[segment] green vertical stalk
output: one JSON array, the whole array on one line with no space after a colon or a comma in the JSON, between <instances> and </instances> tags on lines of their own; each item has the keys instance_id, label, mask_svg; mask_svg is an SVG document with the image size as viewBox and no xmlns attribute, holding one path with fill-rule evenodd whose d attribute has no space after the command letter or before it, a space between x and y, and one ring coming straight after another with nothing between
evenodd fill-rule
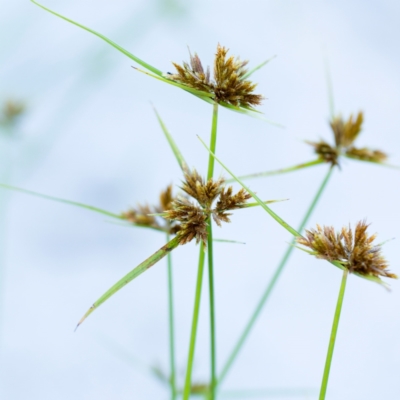
<instances>
[{"instance_id":1,"label":"green vertical stalk","mask_svg":"<svg viewBox=\"0 0 400 400\"><path fill-rule=\"evenodd\" d=\"M216 373L216 341L215 318L215 306L214 283L214 274L213 251L212 226L212 219L210 216L208 223L207 233L208 233L208 265L209 287L210 326L210 352L211 370L209 400L215 400ZM215 155L217 136L218 112L218 103L215 102L213 106L213 111L211 132L210 139L210 149ZM211 153L209 156L207 179L208 180L213 178L214 166L215 160Z\"/></svg>"},{"instance_id":2,"label":"green vertical stalk","mask_svg":"<svg viewBox=\"0 0 400 400\"><path fill-rule=\"evenodd\" d=\"M348 271L345 267L343 274L340 289L335 312L331 333L327 355L325 364L323 377L320 391L319 400L324 400L326 395L327 388L330 370L333 354L336 338L339 323L343 301L346 285L348 275Z\"/></svg>"},{"instance_id":3,"label":"green vertical stalk","mask_svg":"<svg viewBox=\"0 0 400 400\"><path fill-rule=\"evenodd\" d=\"M191 387L191 377L194 358L195 345L200 305L201 291L205 256L203 243L201 243L200 248L199 262L194 310L193 316L189 352L185 383L183 394L183 400L188 400L190 395ZM214 283L213 276L213 252L212 229L212 222L209 218L208 225L208 261L209 283L210 311L211 346L211 370L210 393L210 400L214 400L215 385L216 379L215 323ZM218 113L218 104L214 102L213 109L212 126L211 130L210 147L214 153L216 148ZM207 180L212 179L214 170L215 158L210 153L208 164Z\"/></svg>"},{"instance_id":4,"label":"green vertical stalk","mask_svg":"<svg viewBox=\"0 0 400 400\"><path fill-rule=\"evenodd\" d=\"M260 314L265 304L276 284L292 252L294 248L295 238L294 238L288 247L282 259L274 273L254 311L250 318L234 348L224 366L221 372L218 380L218 384L221 384L231 367L254 325ZM298 231L301 232L304 228L308 221L326 186L332 174L333 168L331 167L325 177L314 198L300 224Z\"/></svg>"},{"instance_id":5,"label":"green vertical stalk","mask_svg":"<svg viewBox=\"0 0 400 400\"><path fill-rule=\"evenodd\" d=\"M210 148L211 152L215 154L217 135L218 112L218 103L215 102L213 106L213 111L212 124L210 142ZM210 152L209 156L208 167L207 180L212 179L213 176L215 160L213 155Z\"/></svg>"},{"instance_id":6,"label":"green vertical stalk","mask_svg":"<svg viewBox=\"0 0 400 400\"><path fill-rule=\"evenodd\" d=\"M211 349L211 371L210 388L209 399L214 400L215 396L216 376L216 350L215 317L215 309L214 286L213 261L213 246L212 225L210 219L208 229L208 264L209 286L209 295L210 317L210 341Z\"/></svg>"},{"instance_id":7,"label":"green vertical stalk","mask_svg":"<svg viewBox=\"0 0 400 400\"><path fill-rule=\"evenodd\" d=\"M205 258L204 245L202 241L200 244L197 280L196 286L195 301L193 313L192 325L189 349L188 361L183 394L183 400L189 400L191 389L191 377L194 358L195 346L200 306L201 293L203 276L204 264Z\"/></svg>"},{"instance_id":8,"label":"green vertical stalk","mask_svg":"<svg viewBox=\"0 0 400 400\"><path fill-rule=\"evenodd\" d=\"M171 395L171 399L175 400L177 395L176 382L176 376L175 355L174 320L173 294L173 288L172 265L172 257L170 251L167 256L168 278L168 298L169 320L169 340L170 362L170 377ZM166 236L167 244L170 240L170 234L168 232Z\"/></svg>"}]
</instances>

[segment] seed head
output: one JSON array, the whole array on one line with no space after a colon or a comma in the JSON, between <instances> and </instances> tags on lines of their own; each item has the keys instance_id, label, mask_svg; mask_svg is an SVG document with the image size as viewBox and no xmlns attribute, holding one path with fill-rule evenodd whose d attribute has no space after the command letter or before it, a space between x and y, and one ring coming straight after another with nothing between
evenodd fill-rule
<instances>
[{"instance_id":1,"label":"seed head","mask_svg":"<svg viewBox=\"0 0 400 400\"><path fill-rule=\"evenodd\" d=\"M127 211L121 214L122 218L134 224L165 231L172 234L175 233L177 228L175 223L171 223L161 216L150 215L157 213L163 213L171 208L174 198L172 194L172 185L169 185L160 195L159 204L156 206L143 205L139 204L136 208L131 208Z\"/></svg>"},{"instance_id":2,"label":"seed head","mask_svg":"<svg viewBox=\"0 0 400 400\"><path fill-rule=\"evenodd\" d=\"M240 209L251 196L246 191L242 189L234 195L232 193L232 187L225 188L223 177L216 180L211 179L206 182L195 170L191 171L187 170L184 172L185 180L181 187L184 192L198 203L197 205L186 197L179 197L173 200L171 204L171 209L164 212L164 218L175 223L176 232L181 238L180 244L185 244L195 239L198 244L201 240L206 246L207 240L207 229L210 217L212 217L219 227L222 221L226 222L230 222L228 210ZM216 206L212 206L216 200Z\"/></svg>"},{"instance_id":3,"label":"seed head","mask_svg":"<svg viewBox=\"0 0 400 400\"><path fill-rule=\"evenodd\" d=\"M196 243L202 241L205 245L207 241L207 215L201 207L197 206L185 198L178 198L173 201L172 205L172 209L165 212L164 217L168 220L174 222L178 222L179 226L176 233L181 237L180 244L185 244L196 238Z\"/></svg>"},{"instance_id":4,"label":"seed head","mask_svg":"<svg viewBox=\"0 0 400 400\"><path fill-rule=\"evenodd\" d=\"M380 163L385 161L387 159L387 155L383 152L379 150L373 150L366 148L356 148L353 144L361 131L364 117L362 112L359 112L354 120L352 114L346 122L341 116L334 117L330 124L334 135L335 145L334 147L324 141L316 142L306 142L314 147L315 151L321 159L333 165L339 165L338 158L342 155L361 160Z\"/></svg>"},{"instance_id":5,"label":"seed head","mask_svg":"<svg viewBox=\"0 0 400 400\"><path fill-rule=\"evenodd\" d=\"M13 100L9 100L7 101L6 101L1 112L0 119L0 123L5 124L11 124L15 122L18 118L25 110L25 104L21 102Z\"/></svg>"},{"instance_id":6,"label":"seed head","mask_svg":"<svg viewBox=\"0 0 400 400\"><path fill-rule=\"evenodd\" d=\"M349 157L365 161L380 163L385 162L388 158L387 154L379 150L373 150L366 148L360 148L350 147L350 148L346 150L346 155Z\"/></svg>"},{"instance_id":7,"label":"seed head","mask_svg":"<svg viewBox=\"0 0 400 400\"><path fill-rule=\"evenodd\" d=\"M206 182L197 172L195 169L193 171L185 170L184 173L185 180L182 185L181 189L185 192L191 197L197 200L201 206L206 208L210 207L212 203L221 192L223 188L224 179L220 178L214 182L213 178Z\"/></svg>"},{"instance_id":8,"label":"seed head","mask_svg":"<svg viewBox=\"0 0 400 400\"><path fill-rule=\"evenodd\" d=\"M324 161L333 165L338 165L339 152L337 148L331 146L331 145L324 141L319 141L321 142L306 142L309 144L313 146L314 148L315 153L318 154L319 158Z\"/></svg>"},{"instance_id":9,"label":"seed head","mask_svg":"<svg viewBox=\"0 0 400 400\"><path fill-rule=\"evenodd\" d=\"M213 94L216 102L225 102L235 106L248 108L254 106L260 105L264 97L253 93L257 85L244 78L247 71L245 67L249 61L242 61L238 58L231 57L227 58L228 49L218 44L214 62L213 80L210 77L210 67L204 70L199 56L195 53L193 57L190 53L190 65L185 61L181 67L178 63L173 63L176 69L176 73L168 76L169 78L198 90Z\"/></svg>"},{"instance_id":10,"label":"seed head","mask_svg":"<svg viewBox=\"0 0 400 400\"><path fill-rule=\"evenodd\" d=\"M244 190L243 188L239 190L239 192L232 196L232 186L223 189L220 194L219 199L214 210L213 209L212 215L214 220L218 226L221 226L221 221L226 222L230 222L229 216L233 214L227 212L228 210L232 210L240 208L251 198L251 195Z\"/></svg>"},{"instance_id":11,"label":"seed head","mask_svg":"<svg viewBox=\"0 0 400 400\"><path fill-rule=\"evenodd\" d=\"M346 148L353 144L359 133L360 133L363 120L363 113L359 112L356 119L353 122L353 115L350 115L349 119L345 123L341 116L335 117L330 123L330 125L334 134L335 142L337 148L343 147Z\"/></svg>"},{"instance_id":12,"label":"seed head","mask_svg":"<svg viewBox=\"0 0 400 400\"><path fill-rule=\"evenodd\" d=\"M337 261L350 271L367 276L397 278L396 274L390 273L387 269L389 265L381 253L381 245L372 244L377 235L368 235L366 231L369 225L364 220L357 223L354 234L350 226L344 227L339 232L335 232L334 228L330 226L319 226L318 224L316 229L306 230L306 237L300 237L296 239L298 243L311 249L313 254L318 258L324 259L330 261Z\"/></svg>"}]
</instances>

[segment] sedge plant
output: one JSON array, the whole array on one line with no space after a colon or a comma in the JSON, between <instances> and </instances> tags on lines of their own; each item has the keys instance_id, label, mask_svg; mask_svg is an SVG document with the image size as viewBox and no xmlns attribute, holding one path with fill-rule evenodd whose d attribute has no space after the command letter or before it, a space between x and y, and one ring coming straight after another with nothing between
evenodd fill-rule
<instances>
[{"instance_id":1,"label":"sedge plant","mask_svg":"<svg viewBox=\"0 0 400 400\"><path fill-rule=\"evenodd\" d=\"M213 71L204 67L197 54L190 54L190 62L180 65L174 62L175 73L165 73L131 53L100 33L58 14L35 1L30 0L41 8L95 35L145 69L134 69L159 81L181 89L212 105L212 115L210 141L208 160L207 174L203 176L193 168L188 167L157 113L158 119L183 172L181 189L183 193L174 197L170 186L162 193L159 207L140 206L118 215L93 207L60 199L55 200L81 206L136 225L161 231L166 234L166 244L123 277L95 301L79 322L78 326L96 309L122 288L162 259L167 256L169 299L171 398L176 400L178 393L175 378L172 277L171 251L194 240L199 244L199 252L196 287L185 379L182 394L184 400L197 391L205 392L209 400L215 400L217 383L221 383L249 332L285 265L293 245L289 248L261 302L228 362L223 369L221 375L217 378L217 360L215 310L213 223L220 227L223 222L230 222L231 211L258 204L283 227L290 232L299 243L307 246L300 233L306 224L332 173L333 168L339 164L338 159L342 156L370 162L383 163L387 156L382 152L352 146L360 130L363 117L361 112L354 121L351 116L346 123L341 117L332 118L331 125L336 140L333 146L323 141L309 143L314 147L318 159L279 171L286 172L324 163L329 163L329 170L308 211L298 231L294 229L274 212L218 160L216 153L219 107L264 119L256 108L263 101L263 96L255 93L256 85L249 80L250 75L266 63L261 64L250 71L246 69L247 62L227 55L228 49L221 45L217 46ZM210 382L201 386L201 390L192 384L192 370L194 361L204 268L206 257L208 268L210 335ZM341 258L325 257L325 259L340 269L382 284L381 276L395 277L351 267ZM215 159L243 186L235 195L222 177L215 179L214 174ZM247 203L251 196L256 200L255 204ZM342 284L341 294L345 290Z\"/></svg>"},{"instance_id":2,"label":"sedge plant","mask_svg":"<svg viewBox=\"0 0 400 400\"><path fill-rule=\"evenodd\" d=\"M305 141L312 146L318 158L313 160L289 167L271 171L239 176L239 180L269 176L296 171L314 166L323 164L328 165L328 170L303 217L297 230L300 233L304 230L330 179L335 169L341 168L341 159L346 158L385 166L393 168L399 168L386 162L388 157L385 152L367 147L357 147L353 144L361 132L364 118L363 112L359 112L355 118L351 115L346 121L340 115L336 116L333 111L333 97L330 93L331 119L329 123L334 139L334 145L324 140L316 142L312 141ZM218 382L220 385L230 370L260 315L265 305L277 283L294 249L295 240L293 239L287 248L280 262L275 270L262 295L226 361L219 375ZM230 182L234 181L234 178L227 181Z\"/></svg>"}]
</instances>

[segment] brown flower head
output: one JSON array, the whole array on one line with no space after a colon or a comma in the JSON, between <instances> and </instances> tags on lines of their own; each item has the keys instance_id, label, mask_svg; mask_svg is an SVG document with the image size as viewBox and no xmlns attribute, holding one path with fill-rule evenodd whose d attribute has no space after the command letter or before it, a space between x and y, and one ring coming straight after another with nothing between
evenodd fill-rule
<instances>
[{"instance_id":1,"label":"brown flower head","mask_svg":"<svg viewBox=\"0 0 400 400\"><path fill-rule=\"evenodd\" d=\"M25 107L24 103L18 101L12 100L8 100L4 105L1 114L0 118L0 122L4 124L11 124L15 122L21 114L25 111Z\"/></svg>"},{"instance_id":2,"label":"brown flower head","mask_svg":"<svg viewBox=\"0 0 400 400\"><path fill-rule=\"evenodd\" d=\"M338 165L339 152L337 148L331 146L331 145L324 141L316 142L311 142L307 141L307 143L313 146L314 148L315 153L318 154L319 158L324 161L333 165Z\"/></svg>"},{"instance_id":3,"label":"brown flower head","mask_svg":"<svg viewBox=\"0 0 400 400\"><path fill-rule=\"evenodd\" d=\"M390 273L387 269L389 265L381 253L381 245L372 244L377 235L368 235L366 231L369 225L364 221L359 221L353 233L351 227L343 227L340 232L335 232L334 228L330 226L326 226L322 227L318 225L316 229L306 230L306 237L300 237L296 239L298 243L311 249L313 254L318 258L338 262L350 271L365 276L397 278L396 274Z\"/></svg>"},{"instance_id":4,"label":"brown flower head","mask_svg":"<svg viewBox=\"0 0 400 400\"><path fill-rule=\"evenodd\" d=\"M254 106L260 105L264 97L253 93L257 85L245 79L247 61L242 61L238 58L231 57L227 58L228 49L218 44L214 62L213 80L211 79L209 66L205 71L200 60L196 52L193 57L190 53L190 65L184 62L182 66L176 63L173 64L177 72L174 74L170 74L166 77L198 90L213 94L215 101L219 103L224 102L235 106L248 108Z\"/></svg>"},{"instance_id":5,"label":"brown flower head","mask_svg":"<svg viewBox=\"0 0 400 400\"><path fill-rule=\"evenodd\" d=\"M387 155L383 152L379 150L373 150L366 148L356 148L353 144L361 131L364 118L363 113L359 112L355 120L351 114L347 122L340 116L334 118L330 123L331 128L334 134L335 146L332 146L324 141L316 142L306 142L314 147L316 154L319 154L320 159L333 165L339 165L338 160L341 155L360 160L380 163L385 161L387 159Z\"/></svg>"},{"instance_id":6,"label":"brown flower head","mask_svg":"<svg viewBox=\"0 0 400 400\"><path fill-rule=\"evenodd\" d=\"M207 241L207 227L211 216L220 227L221 221L230 222L228 211L241 208L251 196L247 192L242 189L234 195L232 193L232 187L225 188L223 178L216 180L211 179L206 182L195 170L192 171L186 170L184 174L185 180L181 188L188 195L199 203L197 205L185 197L179 197L172 201L171 209L164 212L164 218L175 223L176 228L176 232L181 238L180 244L185 244L196 238L197 243L201 241L206 245ZM216 206L212 206L216 200Z\"/></svg>"},{"instance_id":7,"label":"brown flower head","mask_svg":"<svg viewBox=\"0 0 400 400\"><path fill-rule=\"evenodd\" d=\"M359 148L351 147L346 150L346 156L359 160L372 162L381 163L386 161L388 157L387 154L379 150L373 150L366 148Z\"/></svg>"},{"instance_id":8,"label":"brown flower head","mask_svg":"<svg viewBox=\"0 0 400 400\"><path fill-rule=\"evenodd\" d=\"M171 233L176 233L176 223L171 223L161 216L156 216L152 214L165 212L171 208L174 198L172 194L172 185L169 185L160 195L159 205L155 206L143 205L139 204L136 208L131 208L127 211L121 214L121 218L122 218L134 224L168 232Z\"/></svg>"},{"instance_id":9,"label":"brown flower head","mask_svg":"<svg viewBox=\"0 0 400 400\"><path fill-rule=\"evenodd\" d=\"M356 119L353 121L353 115L350 115L349 119L345 123L341 116L335 117L330 123L330 125L334 134L335 142L337 148L343 147L346 148L353 144L354 141L357 137L361 130L363 119L363 113L359 112Z\"/></svg>"}]
</instances>

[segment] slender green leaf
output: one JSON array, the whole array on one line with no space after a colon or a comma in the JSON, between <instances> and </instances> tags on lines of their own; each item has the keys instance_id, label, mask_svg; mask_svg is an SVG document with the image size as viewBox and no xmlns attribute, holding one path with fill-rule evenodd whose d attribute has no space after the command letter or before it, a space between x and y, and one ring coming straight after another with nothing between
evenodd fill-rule
<instances>
[{"instance_id":1,"label":"slender green leaf","mask_svg":"<svg viewBox=\"0 0 400 400\"><path fill-rule=\"evenodd\" d=\"M259 206L259 204L258 202L255 202L251 203L246 203L240 207L240 209L245 208L249 208L257 206ZM276 200L270 200L263 202L266 204L270 204L278 202L288 201L290 199L280 199Z\"/></svg>"},{"instance_id":2,"label":"slender green leaf","mask_svg":"<svg viewBox=\"0 0 400 400\"><path fill-rule=\"evenodd\" d=\"M252 108L253 109L250 109L242 107L237 107L228 103L224 102L219 102L220 105L233 111L262 120L270 124L280 128L285 128L284 125L275 122L267 119L263 117L261 112Z\"/></svg>"},{"instance_id":3,"label":"slender green leaf","mask_svg":"<svg viewBox=\"0 0 400 400\"><path fill-rule=\"evenodd\" d=\"M46 199L58 202L75 206L86 209L111 217L118 219L124 219L120 215L92 206L81 203L63 199L47 195L32 191L12 186L4 184L0 184L0 188L3 188L27 194Z\"/></svg>"},{"instance_id":4,"label":"slender green leaf","mask_svg":"<svg viewBox=\"0 0 400 400\"><path fill-rule=\"evenodd\" d=\"M155 107L153 107L158 120L160 125L169 144L175 156L182 171L185 171L187 168L187 164L183 156L167 128L160 116Z\"/></svg>"},{"instance_id":5,"label":"slender green leaf","mask_svg":"<svg viewBox=\"0 0 400 400\"><path fill-rule=\"evenodd\" d=\"M34 0L30 1L35 4L50 13L62 19L83 29L91 33L100 38L122 53L142 66L155 74L161 76L163 72L149 64L134 55L105 36L87 27L64 16L42 5Z\"/></svg>"},{"instance_id":6,"label":"slender green leaf","mask_svg":"<svg viewBox=\"0 0 400 400\"><path fill-rule=\"evenodd\" d=\"M249 179L262 177L267 176L272 176L276 175L290 172L302 169L321 164L326 162L323 160L318 158L318 159L304 163L298 164L294 166L289 167L276 170L269 171L251 174L240 176L238 178L243 180L244 179ZM228 183L236 181L234 179L230 179L226 181L228 182Z\"/></svg>"},{"instance_id":7,"label":"slender green leaf","mask_svg":"<svg viewBox=\"0 0 400 400\"><path fill-rule=\"evenodd\" d=\"M90 314L102 304L118 291L137 277L154 265L178 246L181 239L178 235L162 247L156 252L136 267L122 278L116 283L108 290L97 300L93 304L90 308L84 315L77 325L76 330Z\"/></svg>"},{"instance_id":8,"label":"slender green leaf","mask_svg":"<svg viewBox=\"0 0 400 400\"><path fill-rule=\"evenodd\" d=\"M215 242L228 243L237 244L241 244L245 245L247 243L233 240L221 239L213 238L214 243Z\"/></svg>"},{"instance_id":9,"label":"slender green leaf","mask_svg":"<svg viewBox=\"0 0 400 400\"><path fill-rule=\"evenodd\" d=\"M364 160L344 153L343 156L350 159L357 161L370 163L373 164L378 165L389 168L396 169L400 169L400 166L390 164L382 162L380 162L369 160Z\"/></svg>"},{"instance_id":10,"label":"slender green leaf","mask_svg":"<svg viewBox=\"0 0 400 400\"><path fill-rule=\"evenodd\" d=\"M266 60L252 69L247 72L241 79L242 80L244 80L251 76L252 74L263 67L276 57L276 55L274 55L274 56Z\"/></svg>"},{"instance_id":11,"label":"slender green leaf","mask_svg":"<svg viewBox=\"0 0 400 400\"><path fill-rule=\"evenodd\" d=\"M243 187L257 202L262 208L284 228L288 231L295 237L299 237L302 235L298 232L275 213L247 186L229 169L223 164L221 160L213 154L201 138L198 136L199 139L203 145L214 157L217 162ZM388 289L389 285L378 277L371 275L361 275L354 272L354 274L364 279L378 283L382 285ZM344 269L343 265L336 261L328 261L333 265L337 267L342 270Z\"/></svg>"},{"instance_id":12,"label":"slender green leaf","mask_svg":"<svg viewBox=\"0 0 400 400\"><path fill-rule=\"evenodd\" d=\"M205 97L212 98L215 96L211 93L209 93L195 89L183 84L181 84L177 82L170 79L165 78L162 76L155 75L150 73L146 71L144 71L136 67L132 66L134 69L155 79L159 80L163 82L180 88L197 96L198 97L204 98Z\"/></svg>"}]
</instances>

